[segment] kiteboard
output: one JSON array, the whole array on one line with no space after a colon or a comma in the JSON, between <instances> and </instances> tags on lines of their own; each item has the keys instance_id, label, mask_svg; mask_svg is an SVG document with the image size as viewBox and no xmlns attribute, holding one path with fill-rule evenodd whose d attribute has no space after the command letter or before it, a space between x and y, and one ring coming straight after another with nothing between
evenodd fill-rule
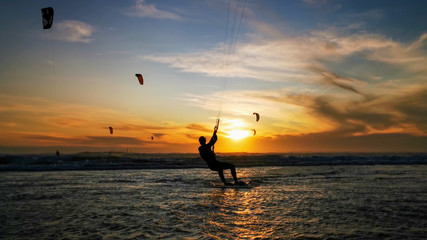
<instances>
[{"instance_id":1,"label":"kiteboard","mask_svg":"<svg viewBox=\"0 0 427 240\"><path fill-rule=\"evenodd\" d=\"M226 188L243 189L248 189L252 188L252 186L250 182L239 182L238 184L226 185L222 184L224 183L212 183L211 181L211 185L216 188Z\"/></svg>"}]
</instances>

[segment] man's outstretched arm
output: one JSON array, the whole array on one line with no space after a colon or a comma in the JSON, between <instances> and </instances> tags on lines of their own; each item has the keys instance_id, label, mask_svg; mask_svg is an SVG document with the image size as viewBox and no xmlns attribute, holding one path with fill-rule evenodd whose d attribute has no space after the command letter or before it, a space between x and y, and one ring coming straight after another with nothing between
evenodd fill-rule
<instances>
[{"instance_id":1,"label":"man's outstretched arm","mask_svg":"<svg viewBox=\"0 0 427 240\"><path fill-rule=\"evenodd\" d=\"M216 143L217 139L217 132L216 127L213 134L213 135L210 140L208 144L206 144L210 146L210 147L214 145Z\"/></svg>"}]
</instances>

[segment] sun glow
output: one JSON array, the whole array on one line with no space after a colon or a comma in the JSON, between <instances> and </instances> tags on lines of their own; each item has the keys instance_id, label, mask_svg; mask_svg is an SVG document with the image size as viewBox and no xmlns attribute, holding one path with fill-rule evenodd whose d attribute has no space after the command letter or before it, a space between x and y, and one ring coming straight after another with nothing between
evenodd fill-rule
<instances>
[{"instance_id":1,"label":"sun glow","mask_svg":"<svg viewBox=\"0 0 427 240\"><path fill-rule=\"evenodd\" d=\"M228 135L225 137L230 138L235 140L239 140L249 136L250 134L250 132L249 131L241 130L231 130L233 131L228 131L224 132Z\"/></svg>"}]
</instances>

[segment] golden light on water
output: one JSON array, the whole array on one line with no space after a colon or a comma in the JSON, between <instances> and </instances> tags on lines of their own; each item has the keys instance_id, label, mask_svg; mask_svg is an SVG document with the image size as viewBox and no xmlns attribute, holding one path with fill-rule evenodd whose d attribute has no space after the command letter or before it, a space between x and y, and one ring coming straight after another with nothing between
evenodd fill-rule
<instances>
[{"instance_id":1,"label":"golden light on water","mask_svg":"<svg viewBox=\"0 0 427 240\"><path fill-rule=\"evenodd\" d=\"M208 225L206 231L211 232L215 231L216 239L232 239L234 235L246 239L265 239L274 234L274 228L268 224L268 220L263 218L263 214L264 210L260 204L265 201L261 193L255 190L245 190L241 191L234 189L223 189L212 192L209 197L212 205L218 210L211 213L208 217L207 221Z\"/></svg>"}]
</instances>

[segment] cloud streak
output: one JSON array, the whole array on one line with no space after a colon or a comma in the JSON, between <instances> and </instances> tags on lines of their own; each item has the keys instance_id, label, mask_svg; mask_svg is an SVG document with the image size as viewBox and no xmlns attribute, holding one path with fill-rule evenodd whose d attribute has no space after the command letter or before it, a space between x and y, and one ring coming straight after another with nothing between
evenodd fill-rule
<instances>
[{"instance_id":1,"label":"cloud streak","mask_svg":"<svg viewBox=\"0 0 427 240\"><path fill-rule=\"evenodd\" d=\"M142 57L140 59L168 64L172 67L180 69L185 72L200 73L216 77L230 77L251 78L264 81L289 82L303 81L309 82L319 77L326 77L321 71L314 72L307 69L310 65L319 68L325 68L327 64L341 61L357 54L362 57L373 60L387 63L384 54L393 59L404 51L403 45L379 35L362 33L349 35L334 29L330 29L322 31L316 31L304 36L276 36L272 39L260 38L266 28L258 27L259 34L253 36L251 40L240 43L233 54L229 55L223 53L224 45L219 45L207 51L198 51L191 53L167 55L151 55ZM349 89L347 85L340 84L335 81L336 85ZM263 26L266 24L252 24L259 26ZM335 71L327 69L331 74ZM389 49L399 49L393 52ZM340 80L348 79L344 77Z\"/></svg>"},{"instance_id":2,"label":"cloud streak","mask_svg":"<svg viewBox=\"0 0 427 240\"><path fill-rule=\"evenodd\" d=\"M261 81L300 85L305 88L315 89L319 92L325 91L324 87L331 86L335 87L335 93L352 93L369 98L384 91L399 91L403 85L409 85L408 81L398 79L392 74L397 72L404 73L400 78L410 78L412 82L416 82L421 86L425 86L425 75L427 63L427 34L423 34L415 41L408 43L397 42L378 34L371 34L366 32L362 25L353 25L342 28L328 27L303 35L293 36L278 33L271 35L273 26L261 22L249 21L256 31L245 40L240 41L234 54L225 55L223 51L224 47L221 43L205 51L195 51L191 53L180 53L164 55L151 55L141 56L139 59L167 64L184 72L197 73L213 77L238 78L253 79ZM393 89L390 83L400 81Z\"/></svg>"},{"instance_id":3,"label":"cloud streak","mask_svg":"<svg viewBox=\"0 0 427 240\"><path fill-rule=\"evenodd\" d=\"M359 81L347 78L344 78L336 74L323 69L318 68L313 66L308 68L315 73L319 74L321 76L321 80L326 83L329 84L336 86L340 88L354 93L361 94L363 94L350 84L355 83Z\"/></svg>"},{"instance_id":4,"label":"cloud streak","mask_svg":"<svg viewBox=\"0 0 427 240\"><path fill-rule=\"evenodd\" d=\"M89 43L94 40L92 37L93 32L96 30L94 26L88 24L80 21L72 20L68 20L66 21L62 21L55 24L55 26L53 34L56 39L69 42L78 42Z\"/></svg>"},{"instance_id":5,"label":"cloud streak","mask_svg":"<svg viewBox=\"0 0 427 240\"><path fill-rule=\"evenodd\" d=\"M63 137L47 135L37 134L23 134L22 137L26 139L32 140L36 140L36 142L49 145L60 145L83 146L95 146L99 147L106 146L139 146L143 144L150 143L149 141L145 141L138 138L131 137L109 136L95 136L73 137Z\"/></svg>"},{"instance_id":6,"label":"cloud streak","mask_svg":"<svg viewBox=\"0 0 427 240\"><path fill-rule=\"evenodd\" d=\"M127 15L134 16L142 18L150 18L163 19L178 20L182 18L178 15L171 12L160 10L153 4L147 4L145 0L137 0L131 10L127 11Z\"/></svg>"},{"instance_id":7,"label":"cloud streak","mask_svg":"<svg viewBox=\"0 0 427 240\"><path fill-rule=\"evenodd\" d=\"M272 99L271 94L259 95L267 101L281 102L284 104L290 104L300 106L311 115L315 117L320 124L326 121L332 122L335 125L332 131L346 135L356 135L378 133L382 133L399 132L420 135L427 134L427 117L426 113L427 107L427 88L407 92L403 94L382 96L375 98L356 100L345 100L337 101L334 97L323 95L293 94L289 93L280 98Z\"/></svg>"}]
</instances>

